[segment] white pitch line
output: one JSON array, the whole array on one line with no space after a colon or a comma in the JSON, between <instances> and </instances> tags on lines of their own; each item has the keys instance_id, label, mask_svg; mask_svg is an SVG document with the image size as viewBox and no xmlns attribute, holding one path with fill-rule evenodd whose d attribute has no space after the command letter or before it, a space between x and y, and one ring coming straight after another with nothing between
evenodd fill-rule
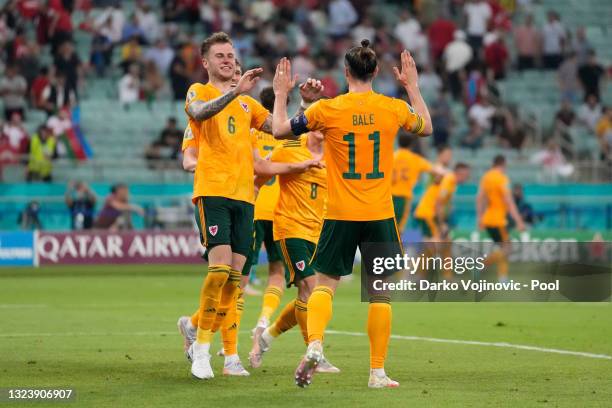
<instances>
[{"instance_id":1,"label":"white pitch line","mask_svg":"<svg viewBox=\"0 0 612 408\"><path fill-rule=\"evenodd\" d=\"M612 360L612 356L604 354L599 354L535 346L516 344L504 342L490 342L467 340L435 338L429 337L395 335L391 335L392 339L452 344L473 345L491 347L507 348L557 354L569 355L590 358L599 359ZM0 338L47 337L82 337L125 336L164 336L177 334L176 330L169 332L96 332L92 333L86 332L69 332L47 333L0 333ZM331 330L327 330L325 334L331 334L361 337L366 337L368 334L361 332L355 332ZM241 331L241 333L250 333L250 331Z\"/></svg>"},{"instance_id":2,"label":"white pitch line","mask_svg":"<svg viewBox=\"0 0 612 408\"><path fill-rule=\"evenodd\" d=\"M0 304L0 309L12 309L33 308L46 308L49 306L45 304Z\"/></svg>"},{"instance_id":3,"label":"white pitch line","mask_svg":"<svg viewBox=\"0 0 612 408\"><path fill-rule=\"evenodd\" d=\"M558 349L527 345L515 344L504 342L488 342L467 340L449 339L414 336L391 335L392 339L415 341L434 342L439 343L456 344L475 345L492 347L509 348L534 351L577 356L590 358L612 360L612 356L604 354L598 354L592 353ZM353 336L364 337L368 335L366 333L356 332L337 331L333 330L327 330L326 333L333 334Z\"/></svg>"}]
</instances>

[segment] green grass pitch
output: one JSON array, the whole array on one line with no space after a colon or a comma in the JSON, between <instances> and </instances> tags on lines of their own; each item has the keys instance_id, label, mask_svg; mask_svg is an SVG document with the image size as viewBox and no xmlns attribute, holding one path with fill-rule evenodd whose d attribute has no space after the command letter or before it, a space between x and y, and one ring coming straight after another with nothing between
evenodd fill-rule
<instances>
[{"instance_id":1,"label":"green grass pitch","mask_svg":"<svg viewBox=\"0 0 612 408\"><path fill-rule=\"evenodd\" d=\"M182 342L175 325L178 317L192 312L196 306L204 266L144 266L56 267L51 268L0 270L0 387L72 387L76 389L76 401L67 405L82 407L211 407L228 406L271 407L275 406L404 407L438 406L475 407L563 407L610 406L612 399L612 360L475 344L434 342L420 339L392 339L386 371L402 384L399 389L368 390L368 339L364 336L330 333L326 339L326 356L343 370L341 374L316 375L309 389L298 389L293 382L293 372L305 347L296 329L280 337L265 356L263 367L246 378L225 378L220 375L211 381L203 382L192 379L182 351ZM395 303L393 333L397 335L508 343L612 355L612 316L610 304L530 303ZM367 305L359 302L358 278L341 286L334 300L334 315L329 328L337 331L364 333ZM254 326L261 301L260 297L247 297L245 314L242 322L239 349L244 364L251 344L249 330ZM64 406L60 403L19 403L1 406ZM213 368L220 374L223 359L213 356ZM294 295L293 289L285 293L283 303Z\"/></svg>"}]
</instances>

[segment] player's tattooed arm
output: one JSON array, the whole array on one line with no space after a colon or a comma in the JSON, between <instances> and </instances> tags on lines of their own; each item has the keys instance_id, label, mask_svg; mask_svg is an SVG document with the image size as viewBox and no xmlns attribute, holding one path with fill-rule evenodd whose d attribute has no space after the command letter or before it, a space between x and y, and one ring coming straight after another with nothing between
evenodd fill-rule
<instances>
[{"instance_id":1,"label":"player's tattooed arm","mask_svg":"<svg viewBox=\"0 0 612 408\"><path fill-rule=\"evenodd\" d=\"M196 121L202 121L210 118L218 113L237 97L238 95L249 92L260 79L260 75L264 70L261 68L255 68L247 71L242 75L235 88L212 100L208 101L194 101L189 104L186 110L187 114Z\"/></svg>"},{"instance_id":2,"label":"player's tattooed arm","mask_svg":"<svg viewBox=\"0 0 612 408\"><path fill-rule=\"evenodd\" d=\"M231 90L226 93L216 98L209 101L195 100L188 104L186 111L191 118L197 121L202 121L210 118L218 113L222 110L239 95L233 90Z\"/></svg>"}]
</instances>

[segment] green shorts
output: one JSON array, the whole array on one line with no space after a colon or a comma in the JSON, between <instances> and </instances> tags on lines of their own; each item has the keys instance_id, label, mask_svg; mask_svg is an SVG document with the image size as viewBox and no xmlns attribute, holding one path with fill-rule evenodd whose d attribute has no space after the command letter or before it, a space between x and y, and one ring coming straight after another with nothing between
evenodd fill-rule
<instances>
[{"instance_id":1,"label":"green shorts","mask_svg":"<svg viewBox=\"0 0 612 408\"><path fill-rule=\"evenodd\" d=\"M257 264L260 250L263 243L267 254L268 262L275 262L283 260L281 254L275 243L273 237L273 225L272 221L266 220L254 220L254 230L252 244L243 271L243 275L248 275L251 267Z\"/></svg>"},{"instance_id":2,"label":"green shorts","mask_svg":"<svg viewBox=\"0 0 612 408\"><path fill-rule=\"evenodd\" d=\"M310 265L310 261L315 251L316 245L312 242L298 238L289 238L275 241L278 249L281 253L286 266L285 271L286 284L288 288L292 285L296 285L297 281L314 275L314 271Z\"/></svg>"},{"instance_id":3,"label":"green shorts","mask_svg":"<svg viewBox=\"0 0 612 408\"><path fill-rule=\"evenodd\" d=\"M197 224L200 232L200 238L202 245L206 247L208 251L212 248L218 245L230 245L233 253L241 254L247 257L252 246L254 205L246 202L217 196L197 197L195 215Z\"/></svg>"},{"instance_id":4,"label":"green shorts","mask_svg":"<svg viewBox=\"0 0 612 408\"><path fill-rule=\"evenodd\" d=\"M420 218L416 218L417 225L421 233L424 238L431 238L438 235L438 228L434 220L429 218L425 219Z\"/></svg>"},{"instance_id":5,"label":"green shorts","mask_svg":"<svg viewBox=\"0 0 612 408\"><path fill-rule=\"evenodd\" d=\"M486 227L486 230L488 234L495 243L509 242L509 237L507 231L505 227Z\"/></svg>"},{"instance_id":6,"label":"green shorts","mask_svg":"<svg viewBox=\"0 0 612 408\"><path fill-rule=\"evenodd\" d=\"M310 265L315 271L334 276L342 276L351 274L357 246L363 251L363 245L367 243L388 243L391 252L398 253L403 253L400 235L394 218L384 219L385 220L367 221L350 221L325 219L317 246Z\"/></svg>"},{"instance_id":7,"label":"green shorts","mask_svg":"<svg viewBox=\"0 0 612 408\"><path fill-rule=\"evenodd\" d=\"M393 196L393 201L395 216L396 223L399 225L400 221L403 219L406 208L408 201L406 197L400 196Z\"/></svg>"}]
</instances>

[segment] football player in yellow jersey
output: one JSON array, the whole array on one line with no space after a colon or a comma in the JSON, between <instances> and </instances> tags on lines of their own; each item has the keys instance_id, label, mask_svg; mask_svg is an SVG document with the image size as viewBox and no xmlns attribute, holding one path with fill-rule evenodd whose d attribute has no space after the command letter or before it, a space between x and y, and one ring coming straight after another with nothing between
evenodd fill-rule
<instances>
[{"instance_id":1,"label":"football player in yellow jersey","mask_svg":"<svg viewBox=\"0 0 612 408\"><path fill-rule=\"evenodd\" d=\"M196 216L202 237L203 245L207 247L209 262L208 272L201 289L198 325L196 339L191 348L192 361L191 374L197 379L208 379L214 377L210 363L210 344L217 315L225 316L236 305L243 268L251 246L253 222L254 186L253 182L254 172L273 175L274 163L267 163L260 158L250 134L250 128L271 131L271 114L251 97L243 94L251 90L258 80L262 69L258 68L246 71L234 87L232 83L235 72L235 52L230 38L224 33L215 33L203 41L201 48L202 63L208 74L209 81L206 85L198 83L192 85L188 90L185 107L191 127L197 129L198 161L195 169L193 202L197 207ZM240 362L234 341L230 345L224 344L226 354L224 373L232 375L249 375ZM292 166L300 170L320 165L316 159L309 162Z\"/></svg>"},{"instance_id":2,"label":"football player in yellow jersey","mask_svg":"<svg viewBox=\"0 0 612 408\"><path fill-rule=\"evenodd\" d=\"M519 231L523 231L525 226L510 190L510 181L506 173L506 161L504 156L499 155L494 158L492 168L485 173L481 178L476 200L477 220L479 229L485 229L493 241L498 244L498 248L489 254L485 261L485 265L497 264L498 278L502 281L507 280L508 268L509 237L506 229L508 212L513 219Z\"/></svg>"},{"instance_id":3,"label":"football player in yellow jersey","mask_svg":"<svg viewBox=\"0 0 612 408\"><path fill-rule=\"evenodd\" d=\"M286 267L285 279L287 287L296 286L298 290L297 298L288 303L272 325L261 331L256 331L253 340L253 347L249 355L250 366L257 368L261 366L263 353L268 351L273 340L293 327L299 325L305 342L308 343L307 324L307 301L316 283L315 272L308 263L312 257L323 221L327 196L327 181L325 169L311 169L304 173L282 175L278 177L280 185L280 195L274 213L274 240L282 254ZM277 162L298 162L312 158L314 154L322 153L322 143L323 137L320 132L310 132L295 141L287 141L273 151L271 160ZM318 372L336 373L340 371L323 357L317 368Z\"/></svg>"},{"instance_id":4,"label":"football player in yellow jersey","mask_svg":"<svg viewBox=\"0 0 612 408\"><path fill-rule=\"evenodd\" d=\"M241 293L232 306L226 311L220 307L211 331L216 332L220 327L224 345L231 350L237 342L236 338L244 303L244 299ZM199 129L196 122L192 122L186 126L183 142L183 168L187 171L194 172L197 165L199 146ZM199 309L190 316L183 316L179 318L177 325L184 338L184 349L187 357L191 362L192 356L191 345L195 340L200 313ZM258 162L257 170L267 175L289 174L298 171L304 171L293 163L272 163L268 161ZM242 270L241 288L246 287L248 280L248 275L251 265L248 260ZM235 87L241 77L242 73L240 63L236 60L235 74L230 85ZM245 375L246 370L229 370L224 369L224 373L230 375ZM252 133L253 144L255 145L257 140L256 135ZM273 101L268 101L268 106L273 106ZM283 143L274 139L277 144ZM219 355L225 355L222 350ZM274 246L273 237L270 238ZM284 280L284 275L280 277Z\"/></svg>"},{"instance_id":5,"label":"football player in yellow jersey","mask_svg":"<svg viewBox=\"0 0 612 408\"><path fill-rule=\"evenodd\" d=\"M413 139L409 134L401 133L398 139L398 143L399 147L394 154L393 163L392 191L395 217L400 233L403 231L408 220L412 202L414 188L418 181L422 173L435 173L436 171L432 163L420 155L409 150Z\"/></svg>"},{"instance_id":6,"label":"football player in yellow jersey","mask_svg":"<svg viewBox=\"0 0 612 408\"><path fill-rule=\"evenodd\" d=\"M309 131L318 130L324 134L328 187L328 199L327 212L311 266L316 272L317 284L308 300L307 328L310 344L295 373L296 385L303 387L308 385L323 355L323 338L325 329L332 316L332 299L341 276L351 274L356 250L366 243L386 243L397 253L401 252L401 243L395 222L391 188L393 164L394 139L400 127L419 135L428 135L433 132L429 112L418 87L418 76L414 61L407 51L401 53L401 69L394 68L396 77L407 92L413 106L402 100L392 98L373 92L372 81L378 72L377 58L368 41L363 39L361 46L352 47L345 55L345 74L348 84L348 93L326 100L318 100L303 113L288 120L286 109L286 97L295 84L289 60L283 58L277 66L273 84L276 96L273 118L273 135L278 138L294 138ZM387 376L384 367L391 327L391 305L388 297L377 296L370 299L368 319L368 332L370 340L370 374L368 386L373 388L398 387L398 383Z\"/></svg>"},{"instance_id":7,"label":"football player in yellow jersey","mask_svg":"<svg viewBox=\"0 0 612 408\"><path fill-rule=\"evenodd\" d=\"M437 177L426 189L418 203L414 213L414 218L418 221L421 232L425 240L429 241L438 242L445 240L449 232L447 221L450 203L458 184L462 184L469 178L470 170L469 164L461 163L457 163L453 171Z\"/></svg>"}]
</instances>

